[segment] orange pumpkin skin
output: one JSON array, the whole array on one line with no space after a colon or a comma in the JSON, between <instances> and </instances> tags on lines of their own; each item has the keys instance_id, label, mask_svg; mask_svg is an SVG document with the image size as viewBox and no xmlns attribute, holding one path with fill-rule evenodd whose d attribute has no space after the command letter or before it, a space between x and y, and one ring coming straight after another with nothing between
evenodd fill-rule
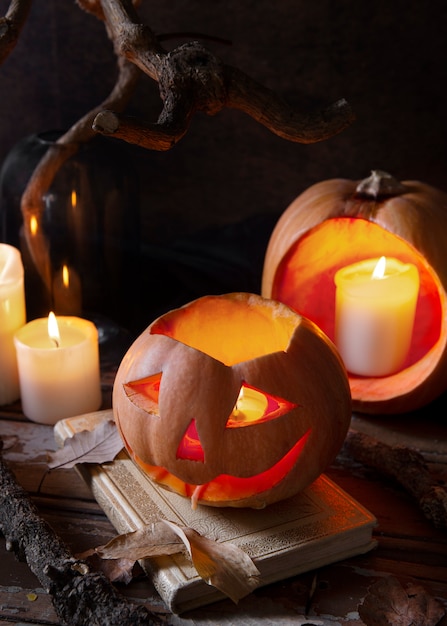
<instances>
[{"instance_id":1,"label":"orange pumpkin skin","mask_svg":"<svg viewBox=\"0 0 447 626\"><path fill-rule=\"evenodd\" d=\"M315 184L295 199L280 218L271 236L264 263L262 294L282 301L315 322L333 341L334 335L335 303L334 274L339 268L364 259L385 255L414 263L418 268L421 282L411 349L406 363L401 371L383 378L357 377L348 373L354 410L372 414L395 414L415 410L432 401L447 389L447 194L419 181L398 182L382 172L373 172L372 178L362 181L335 179ZM370 183L378 184L379 189L369 190ZM380 190L381 183L385 183L385 190Z\"/></svg>"},{"instance_id":2,"label":"orange pumpkin skin","mask_svg":"<svg viewBox=\"0 0 447 626\"><path fill-rule=\"evenodd\" d=\"M260 508L303 490L333 461L343 442L351 420L351 397L345 368L332 342L313 324L283 304L252 294L235 293L201 298L156 319L130 347L118 370L113 389L113 407L115 420L129 454L151 478L168 488L193 499L193 503L224 506ZM291 406L278 417L229 429L228 423L243 382L273 397L285 399ZM195 460L179 455L179 449L193 419L205 458ZM139 381L150 381L161 372L157 402L145 397Z\"/></svg>"}]
</instances>

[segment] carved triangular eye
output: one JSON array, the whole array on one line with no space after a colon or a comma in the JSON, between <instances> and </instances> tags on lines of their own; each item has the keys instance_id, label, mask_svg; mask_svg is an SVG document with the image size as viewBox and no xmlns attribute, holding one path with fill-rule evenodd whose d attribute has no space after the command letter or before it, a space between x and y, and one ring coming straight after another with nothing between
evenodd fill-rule
<instances>
[{"instance_id":1,"label":"carved triangular eye","mask_svg":"<svg viewBox=\"0 0 447 626\"><path fill-rule=\"evenodd\" d=\"M152 414L158 415L159 413L158 404L160 383L162 374L161 372L138 380L127 383L123 385L125 392L129 398L135 405Z\"/></svg>"},{"instance_id":2,"label":"carved triangular eye","mask_svg":"<svg viewBox=\"0 0 447 626\"><path fill-rule=\"evenodd\" d=\"M176 458L194 461L204 462L204 452L197 431L195 419L192 419L181 441L177 450Z\"/></svg>"},{"instance_id":3,"label":"carved triangular eye","mask_svg":"<svg viewBox=\"0 0 447 626\"><path fill-rule=\"evenodd\" d=\"M260 423L277 418L289 412L298 405L276 396L264 392L244 382L243 381L238 399L232 412L226 424L227 428L236 428Z\"/></svg>"}]
</instances>

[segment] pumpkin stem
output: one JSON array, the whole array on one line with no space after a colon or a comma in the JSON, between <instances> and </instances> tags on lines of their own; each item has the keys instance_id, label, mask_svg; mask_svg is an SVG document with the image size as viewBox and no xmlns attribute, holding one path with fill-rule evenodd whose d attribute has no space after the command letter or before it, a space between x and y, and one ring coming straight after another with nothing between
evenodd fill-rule
<instances>
[{"instance_id":1,"label":"pumpkin stem","mask_svg":"<svg viewBox=\"0 0 447 626\"><path fill-rule=\"evenodd\" d=\"M406 190L405 186L392 176L384 171L378 170L372 170L371 175L360 182L356 188L356 194L377 200L386 196L395 196L404 193Z\"/></svg>"}]
</instances>

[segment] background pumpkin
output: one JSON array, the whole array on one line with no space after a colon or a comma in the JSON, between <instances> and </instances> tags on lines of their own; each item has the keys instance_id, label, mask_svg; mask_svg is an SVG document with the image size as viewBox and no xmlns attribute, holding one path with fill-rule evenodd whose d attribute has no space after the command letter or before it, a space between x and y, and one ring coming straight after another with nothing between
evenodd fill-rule
<instances>
[{"instance_id":1,"label":"background pumpkin","mask_svg":"<svg viewBox=\"0 0 447 626\"><path fill-rule=\"evenodd\" d=\"M383 378L349 376L354 410L370 413L399 413L419 408L439 396L447 387L447 194L419 181L399 182L384 172L373 171L371 177L362 181L334 179L316 183L295 199L282 215L272 233L265 257L261 294L282 301L315 322L330 338L334 339L335 299L334 275L339 268L367 258L390 256L416 265L420 275L420 288L411 349L403 369Z\"/></svg>"},{"instance_id":2,"label":"background pumpkin","mask_svg":"<svg viewBox=\"0 0 447 626\"><path fill-rule=\"evenodd\" d=\"M218 506L247 506L258 508L287 497L305 488L327 467L339 451L349 426L351 414L351 398L345 369L334 346L318 327L283 304L252 294L235 293L222 296L206 296L161 316L146 329L129 349L118 370L113 390L113 406L116 422L131 457L156 481L196 502ZM231 421L242 385L268 401L262 419L240 424Z\"/></svg>"}]
</instances>

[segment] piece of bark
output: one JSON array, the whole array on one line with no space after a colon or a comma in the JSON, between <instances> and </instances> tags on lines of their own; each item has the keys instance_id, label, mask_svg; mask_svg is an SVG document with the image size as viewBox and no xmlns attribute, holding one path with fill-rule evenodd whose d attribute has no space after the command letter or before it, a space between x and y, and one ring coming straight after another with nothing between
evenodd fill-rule
<instances>
[{"instance_id":1,"label":"piece of bark","mask_svg":"<svg viewBox=\"0 0 447 626\"><path fill-rule=\"evenodd\" d=\"M149 612L143 605L135 605L119 594L103 574L91 571L85 562L74 558L65 544L39 515L37 510L28 495L16 481L14 476L0 457L0 529L6 540L7 549L12 550L20 560L26 561L31 570L39 580L43 588L51 595L54 608L63 626L105 626L147 626L159 624L166 624L166 620Z\"/></svg>"},{"instance_id":2,"label":"piece of bark","mask_svg":"<svg viewBox=\"0 0 447 626\"><path fill-rule=\"evenodd\" d=\"M447 528L447 490L433 479L423 456L415 450L404 446L391 446L382 442L367 434L351 430L346 437L344 448L348 454L356 460L378 470L398 483L417 501L425 516L438 528Z\"/></svg>"}]
</instances>

